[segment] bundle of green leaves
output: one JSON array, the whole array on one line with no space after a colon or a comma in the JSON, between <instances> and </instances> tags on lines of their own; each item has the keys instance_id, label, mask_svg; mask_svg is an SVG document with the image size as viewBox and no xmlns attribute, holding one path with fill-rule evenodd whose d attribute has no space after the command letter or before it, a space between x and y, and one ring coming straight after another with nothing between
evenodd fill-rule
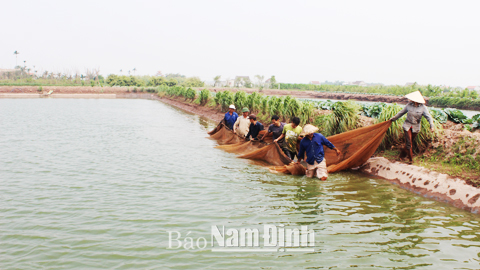
<instances>
[{"instance_id":1,"label":"bundle of green leaves","mask_svg":"<svg viewBox=\"0 0 480 270\"><path fill-rule=\"evenodd\" d=\"M440 123L446 123L448 119L448 116L443 110L439 109L431 108L429 109L431 116L435 119Z\"/></svg>"},{"instance_id":2,"label":"bundle of green leaves","mask_svg":"<svg viewBox=\"0 0 480 270\"><path fill-rule=\"evenodd\" d=\"M373 103L375 104L367 105L363 105L362 107L362 111L361 115L374 118L378 118L384 108L387 106L386 103Z\"/></svg>"},{"instance_id":3,"label":"bundle of green leaves","mask_svg":"<svg viewBox=\"0 0 480 270\"><path fill-rule=\"evenodd\" d=\"M464 121L468 121L466 116L459 110L457 109L448 108L444 109L444 111L448 116L450 120L456 123L464 123Z\"/></svg>"}]
</instances>

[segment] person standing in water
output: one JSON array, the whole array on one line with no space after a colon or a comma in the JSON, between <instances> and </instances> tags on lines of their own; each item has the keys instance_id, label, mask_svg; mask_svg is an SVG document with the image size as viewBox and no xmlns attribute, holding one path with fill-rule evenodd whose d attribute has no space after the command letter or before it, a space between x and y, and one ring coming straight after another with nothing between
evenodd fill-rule
<instances>
[{"instance_id":1,"label":"person standing in water","mask_svg":"<svg viewBox=\"0 0 480 270\"><path fill-rule=\"evenodd\" d=\"M241 137L245 137L249 130L250 122L248 115L249 113L249 109L245 107L242 110L243 115L237 118L237 119L233 127L234 132Z\"/></svg>"},{"instance_id":2,"label":"person standing in water","mask_svg":"<svg viewBox=\"0 0 480 270\"><path fill-rule=\"evenodd\" d=\"M399 157L401 160L408 155L409 163L413 163L413 152L412 147L413 143L421 128L421 120L423 116L428 120L430 127L431 132L434 132L434 126L433 119L425 105L425 101L420 91L416 91L411 93L405 96L411 101L403 109L388 121L395 121L405 114L407 114L406 119L402 127L403 127L405 139L406 144L404 149L401 152Z\"/></svg>"},{"instance_id":3,"label":"person standing in water","mask_svg":"<svg viewBox=\"0 0 480 270\"><path fill-rule=\"evenodd\" d=\"M306 136L300 141L300 148L298 154L298 162L301 162L306 154L306 158L305 160L307 164L306 176L310 178L315 176L323 181L327 179L328 175L325 156L323 147L324 145L331 149L336 151L337 156L341 154L340 150L337 149L325 136L320 133L315 133L319 129L313 125L307 124L303 129L302 135Z\"/></svg>"},{"instance_id":4,"label":"person standing in water","mask_svg":"<svg viewBox=\"0 0 480 270\"><path fill-rule=\"evenodd\" d=\"M250 140L250 136L252 140L258 140L257 136L261 130L264 130L264 128L263 124L262 124L256 120L256 116L253 114L252 113L249 117L250 123L249 130L245 138L247 139L245 140Z\"/></svg>"},{"instance_id":5,"label":"person standing in water","mask_svg":"<svg viewBox=\"0 0 480 270\"><path fill-rule=\"evenodd\" d=\"M297 145L299 136L302 131L302 127L299 126L301 120L297 117L293 117L291 122L290 124L286 124L283 129L282 134L279 138L275 139L274 142L278 142L285 138L282 149L286 156L287 156L292 160L294 159L297 153Z\"/></svg>"},{"instance_id":6,"label":"person standing in water","mask_svg":"<svg viewBox=\"0 0 480 270\"><path fill-rule=\"evenodd\" d=\"M233 104L229 106L229 111L226 113L225 114L224 118L226 126L230 129L233 130L233 126L236 121L238 117L238 115L235 111L235 107Z\"/></svg>"},{"instance_id":7,"label":"person standing in water","mask_svg":"<svg viewBox=\"0 0 480 270\"><path fill-rule=\"evenodd\" d=\"M272 124L269 126L268 130L260 140L263 141L267 136L272 135L272 139L275 140L281 136L283 132L283 130L285 123L284 123L280 121L278 116L277 115L273 115L271 118L271 120ZM283 143L283 139L282 141L278 141L279 144L281 145Z\"/></svg>"}]
</instances>

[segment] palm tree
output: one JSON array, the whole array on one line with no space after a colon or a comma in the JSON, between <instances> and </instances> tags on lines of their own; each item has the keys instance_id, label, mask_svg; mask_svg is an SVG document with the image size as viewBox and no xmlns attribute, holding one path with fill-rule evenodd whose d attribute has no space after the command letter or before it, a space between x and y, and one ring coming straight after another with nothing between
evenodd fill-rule
<instances>
[{"instance_id":1,"label":"palm tree","mask_svg":"<svg viewBox=\"0 0 480 270\"><path fill-rule=\"evenodd\" d=\"M15 67L18 66L18 56L19 52L18 51L14 51L14 55L16 56L16 63Z\"/></svg>"}]
</instances>

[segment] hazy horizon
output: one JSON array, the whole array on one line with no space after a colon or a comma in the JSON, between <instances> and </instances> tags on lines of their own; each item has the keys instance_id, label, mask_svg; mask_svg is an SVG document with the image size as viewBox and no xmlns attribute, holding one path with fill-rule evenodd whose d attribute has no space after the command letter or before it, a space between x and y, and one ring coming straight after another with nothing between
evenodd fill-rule
<instances>
[{"instance_id":1,"label":"hazy horizon","mask_svg":"<svg viewBox=\"0 0 480 270\"><path fill-rule=\"evenodd\" d=\"M90 0L79 2L56 1L12 1L1 3L5 11L0 21L4 25L2 41L0 45L0 68L12 68L16 65L14 51L19 51L18 63L39 71L76 72L85 73L85 69L100 69L101 75L120 74L121 68L125 76L136 67L135 75L155 75L158 71L199 77L205 81L212 81L214 76L221 75L222 80L242 76L264 75L266 79L275 74L278 82L293 83L307 83L311 81L362 81L376 83L403 85L408 82L437 85L460 86L480 85L480 26L480 1L404 1L400 2L380 1L300 1L294 4L289 1L145 1L127 2Z\"/></svg>"}]
</instances>

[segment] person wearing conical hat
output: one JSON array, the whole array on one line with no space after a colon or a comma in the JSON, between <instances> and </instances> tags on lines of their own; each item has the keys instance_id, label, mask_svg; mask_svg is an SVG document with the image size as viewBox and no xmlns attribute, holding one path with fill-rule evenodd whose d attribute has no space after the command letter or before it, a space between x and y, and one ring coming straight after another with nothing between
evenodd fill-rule
<instances>
[{"instance_id":1,"label":"person wearing conical hat","mask_svg":"<svg viewBox=\"0 0 480 270\"><path fill-rule=\"evenodd\" d=\"M340 155L341 153L325 136L320 133L316 133L318 130L318 128L312 125L308 124L304 126L301 136L305 136L300 143L300 148L298 154L298 162L300 162L306 154L305 162L307 163L306 176L310 178L315 176L323 181L327 179L328 175L325 156L323 147L324 145L331 149L336 151L337 155Z\"/></svg>"},{"instance_id":2,"label":"person wearing conical hat","mask_svg":"<svg viewBox=\"0 0 480 270\"><path fill-rule=\"evenodd\" d=\"M402 152L400 154L400 159L402 159L407 155L410 163L412 163L413 157L412 145L421 128L421 120L424 116L428 121L430 125L430 129L433 133L434 129L433 119L425 105L425 101L420 91L416 91L405 95L410 101L403 110L402 110L389 120L392 121L396 121L405 114L407 114L406 119L402 127L403 127L405 137L406 145Z\"/></svg>"}]
</instances>

